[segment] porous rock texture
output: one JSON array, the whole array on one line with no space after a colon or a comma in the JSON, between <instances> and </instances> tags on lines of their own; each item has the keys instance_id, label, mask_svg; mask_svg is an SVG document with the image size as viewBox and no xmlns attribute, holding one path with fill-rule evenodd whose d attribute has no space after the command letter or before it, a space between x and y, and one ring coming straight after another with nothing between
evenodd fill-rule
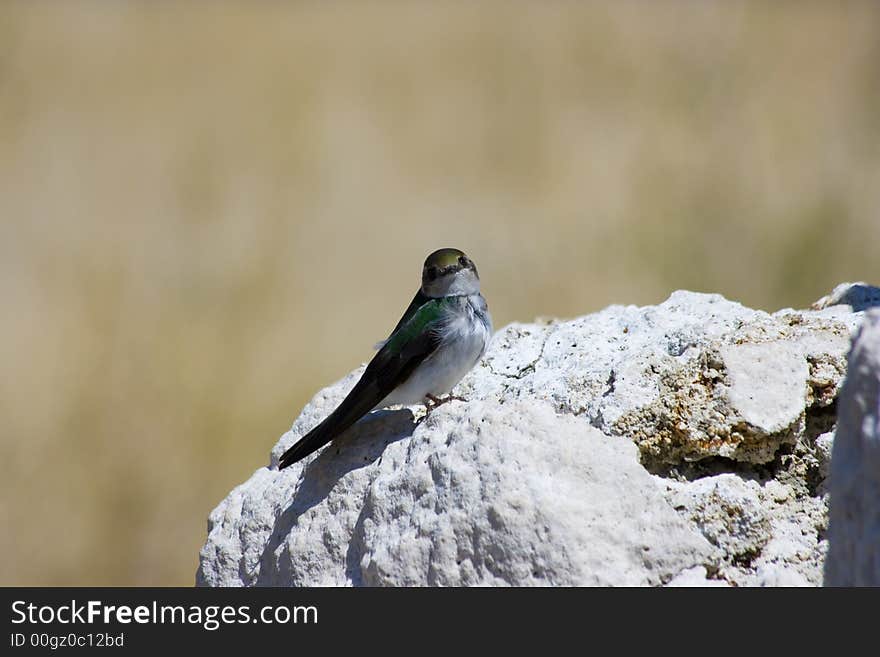
<instances>
[{"instance_id":1,"label":"porous rock texture","mask_svg":"<svg viewBox=\"0 0 880 657\"><path fill-rule=\"evenodd\" d=\"M880 586L880 309L868 311L863 325L855 341L849 360L848 372L841 395L837 436L833 446L830 477L830 503L829 550L825 566L825 584L833 586Z\"/></svg>"},{"instance_id":2,"label":"porous rock texture","mask_svg":"<svg viewBox=\"0 0 880 657\"><path fill-rule=\"evenodd\" d=\"M851 337L880 291L863 284L840 286L809 310L757 311L715 295L680 291L656 307L615 306L572 320L509 325L495 335L486 356L454 390L468 402L451 401L425 417L422 406L374 412L317 454L279 473L277 457L337 405L361 374L362 368L316 395L271 452L271 462L230 493L211 514L196 581L206 585L820 585L826 548L828 460L833 447L836 407Z\"/></svg>"}]
</instances>

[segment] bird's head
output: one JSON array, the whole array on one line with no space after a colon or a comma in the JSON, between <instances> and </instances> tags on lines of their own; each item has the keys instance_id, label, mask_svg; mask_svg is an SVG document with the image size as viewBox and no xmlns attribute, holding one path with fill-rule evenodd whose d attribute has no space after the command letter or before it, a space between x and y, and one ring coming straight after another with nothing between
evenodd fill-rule
<instances>
[{"instance_id":1,"label":"bird's head","mask_svg":"<svg viewBox=\"0 0 880 657\"><path fill-rule=\"evenodd\" d=\"M476 266L462 251L452 248L445 248L436 251L428 256L424 264L422 276L422 293L429 297L435 298L456 295L466 295L478 293L480 289L480 281Z\"/></svg>"}]
</instances>

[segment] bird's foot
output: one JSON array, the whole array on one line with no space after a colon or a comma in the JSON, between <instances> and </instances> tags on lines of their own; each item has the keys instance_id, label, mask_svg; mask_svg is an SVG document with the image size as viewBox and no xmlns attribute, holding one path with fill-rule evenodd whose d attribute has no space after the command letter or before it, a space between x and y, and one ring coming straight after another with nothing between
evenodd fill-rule
<instances>
[{"instance_id":1,"label":"bird's foot","mask_svg":"<svg viewBox=\"0 0 880 657\"><path fill-rule=\"evenodd\" d=\"M465 398L451 394L441 398L431 394L425 395L426 401L425 405L426 407L426 415L431 413L436 408L450 401L456 400L457 401L467 401Z\"/></svg>"}]
</instances>

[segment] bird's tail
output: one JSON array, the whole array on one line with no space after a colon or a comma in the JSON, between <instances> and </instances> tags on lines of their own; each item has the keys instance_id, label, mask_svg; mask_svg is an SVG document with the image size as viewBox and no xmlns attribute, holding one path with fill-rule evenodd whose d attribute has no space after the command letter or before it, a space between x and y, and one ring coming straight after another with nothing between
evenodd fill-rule
<instances>
[{"instance_id":1,"label":"bird's tail","mask_svg":"<svg viewBox=\"0 0 880 657\"><path fill-rule=\"evenodd\" d=\"M316 451L329 442L341 431L332 420L334 414L331 414L281 455L279 462L279 471L295 463Z\"/></svg>"},{"instance_id":2,"label":"bird's tail","mask_svg":"<svg viewBox=\"0 0 880 657\"><path fill-rule=\"evenodd\" d=\"M387 394L388 390L380 389L374 384L366 382L363 378L337 408L326 418L286 451L282 455L279 461L279 470L283 469L308 456L328 443L350 427L368 412Z\"/></svg>"}]
</instances>

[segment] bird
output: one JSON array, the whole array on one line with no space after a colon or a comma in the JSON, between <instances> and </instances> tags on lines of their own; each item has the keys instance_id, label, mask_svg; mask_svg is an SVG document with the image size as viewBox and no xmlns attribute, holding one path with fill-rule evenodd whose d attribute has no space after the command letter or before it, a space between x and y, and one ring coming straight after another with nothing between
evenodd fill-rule
<instances>
[{"instance_id":1,"label":"bird","mask_svg":"<svg viewBox=\"0 0 880 657\"><path fill-rule=\"evenodd\" d=\"M427 256L422 269L421 284L403 315L386 340L376 344L377 351L354 387L334 411L281 455L279 462L280 471L308 456L336 438L372 410L398 404L405 405L424 404L428 412L453 399L464 400L450 394L453 388L485 355L492 333L492 321L486 301L480 291L480 280L476 265L462 250L443 247Z\"/></svg>"}]
</instances>

